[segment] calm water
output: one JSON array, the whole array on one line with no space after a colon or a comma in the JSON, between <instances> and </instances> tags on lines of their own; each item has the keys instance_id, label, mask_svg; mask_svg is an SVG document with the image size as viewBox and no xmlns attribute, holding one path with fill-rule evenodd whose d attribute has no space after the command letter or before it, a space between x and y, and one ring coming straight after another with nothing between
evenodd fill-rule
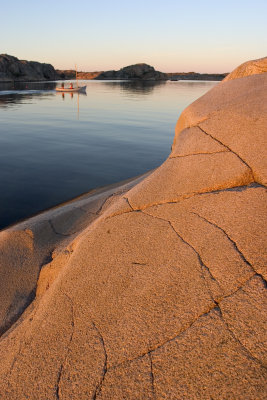
<instances>
[{"instance_id":1,"label":"calm water","mask_svg":"<svg viewBox=\"0 0 267 400\"><path fill-rule=\"evenodd\" d=\"M216 82L190 82L136 83L113 81L85 81L87 88L87 95L65 93L65 97L55 92L56 82L42 83L0 84L0 229L12 223L86 192L93 188L116 182L145 172L160 165L169 154L174 135L175 124L182 110L189 104L214 86Z\"/></svg>"}]
</instances>

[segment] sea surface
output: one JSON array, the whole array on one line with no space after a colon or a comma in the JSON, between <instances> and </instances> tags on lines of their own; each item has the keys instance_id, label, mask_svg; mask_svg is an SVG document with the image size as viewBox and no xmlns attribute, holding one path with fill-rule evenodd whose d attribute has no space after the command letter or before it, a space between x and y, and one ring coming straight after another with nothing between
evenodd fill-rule
<instances>
[{"instance_id":1,"label":"sea surface","mask_svg":"<svg viewBox=\"0 0 267 400\"><path fill-rule=\"evenodd\" d=\"M11 224L87 192L94 188L117 182L143 173L160 165L169 155L174 135L175 124L183 109L214 86L218 82L185 81L154 83L134 83L127 81L79 81L79 85L87 85L86 95L65 93L56 93L55 87L60 86L61 82L32 83L0 83L0 230Z\"/></svg>"}]
</instances>

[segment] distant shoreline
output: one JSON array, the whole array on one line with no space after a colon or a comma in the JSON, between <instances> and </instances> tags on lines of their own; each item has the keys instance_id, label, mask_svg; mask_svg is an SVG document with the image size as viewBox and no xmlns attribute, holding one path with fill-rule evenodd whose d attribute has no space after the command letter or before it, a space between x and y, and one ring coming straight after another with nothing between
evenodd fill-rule
<instances>
[{"instance_id":1,"label":"distant shoreline","mask_svg":"<svg viewBox=\"0 0 267 400\"><path fill-rule=\"evenodd\" d=\"M154 67L144 63L139 63L124 67L117 71L113 70L105 71L83 72L81 71L77 72L78 79L89 80L95 79L98 80L107 80L120 79L134 81L151 81L184 80L197 80L220 81L224 79L228 73L221 74L213 73L212 74L192 72L179 72L167 73L156 71ZM6 54L0 54L0 82L29 82L40 81L63 80L76 79L76 70L57 70L50 64L33 61L20 60L13 56Z\"/></svg>"},{"instance_id":2,"label":"distant shoreline","mask_svg":"<svg viewBox=\"0 0 267 400\"><path fill-rule=\"evenodd\" d=\"M167 80L175 81L178 80L199 80L216 81L220 81L224 79L229 73L224 73L220 74L216 73L210 73L184 72L174 72L172 73L166 73L167 77L166 81ZM78 80L95 80L93 79L101 80L106 80L111 78L98 78L99 75L104 73L102 71L86 72L78 71ZM76 70L56 70L57 73L63 80L76 79ZM120 79L118 78L113 78L112 80ZM134 80L132 79L126 79L129 80Z\"/></svg>"}]
</instances>

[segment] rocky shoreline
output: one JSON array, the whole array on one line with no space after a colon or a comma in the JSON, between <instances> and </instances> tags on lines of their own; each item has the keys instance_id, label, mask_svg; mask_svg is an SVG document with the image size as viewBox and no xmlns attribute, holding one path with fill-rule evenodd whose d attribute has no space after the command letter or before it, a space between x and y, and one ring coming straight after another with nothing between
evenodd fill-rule
<instances>
[{"instance_id":1,"label":"rocky shoreline","mask_svg":"<svg viewBox=\"0 0 267 400\"><path fill-rule=\"evenodd\" d=\"M168 78L166 74L155 70L154 67L147 64L142 63L128 66L121 69L117 71L113 70L104 72L98 75L95 79L100 80L119 79L151 81L167 80Z\"/></svg>"},{"instance_id":2,"label":"rocky shoreline","mask_svg":"<svg viewBox=\"0 0 267 400\"><path fill-rule=\"evenodd\" d=\"M203 74L192 72L187 73L183 72L171 73L165 73L162 75L153 69L149 65L150 71L148 68L149 75L144 71L138 72L136 74L136 66L129 66L122 69L118 71L110 70L112 71L104 71L86 72L78 71L78 79L91 80L91 79L102 80L126 80L133 80L156 81L169 80L173 81L182 80L197 80L216 81L220 81L224 79L227 75L227 73L221 74ZM76 72L73 70L56 70L56 71L62 79L76 79ZM140 69L140 64L137 65ZM141 64L142 66L147 64Z\"/></svg>"},{"instance_id":3,"label":"rocky shoreline","mask_svg":"<svg viewBox=\"0 0 267 400\"><path fill-rule=\"evenodd\" d=\"M214 81L220 81L224 79L228 74L229 73L217 74L209 74L205 73L201 74L201 73L190 72L188 73L169 73L167 74L168 78L172 81L181 80L195 80Z\"/></svg>"},{"instance_id":4,"label":"rocky shoreline","mask_svg":"<svg viewBox=\"0 0 267 400\"><path fill-rule=\"evenodd\" d=\"M267 96L267 74L252 67L248 69L240 68L232 73L235 78L221 82L183 111L177 123L171 154L160 167L144 176L120 185L97 191L0 232L0 269L2 289L0 296L0 318L2 333L0 344L0 394L5 400L47 399L63 398L76 400L99 399L105 400L130 399L214 399L259 400L266 397L266 349L265 345L267 264L266 245L266 196L267 174L266 156Z\"/></svg>"},{"instance_id":5,"label":"rocky shoreline","mask_svg":"<svg viewBox=\"0 0 267 400\"><path fill-rule=\"evenodd\" d=\"M56 70L56 71L60 78L58 79L67 80L71 80L76 79L76 71L74 70ZM105 71L86 72L80 71L77 72L78 78L78 79L83 80L90 80L95 78Z\"/></svg>"},{"instance_id":6,"label":"rocky shoreline","mask_svg":"<svg viewBox=\"0 0 267 400\"><path fill-rule=\"evenodd\" d=\"M0 82L27 81L37 81L54 80L59 79L59 75L56 72L54 68L51 64L41 63L33 61L20 60L16 57L5 54L0 54Z\"/></svg>"},{"instance_id":7,"label":"rocky shoreline","mask_svg":"<svg viewBox=\"0 0 267 400\"><path fill-rule=\"evenodd\" d=\"M227 74L201 74L193 72L185 73L164 73L156 70L151 66L143 63L124 67L117 71L113 70L107 71L83 72L79 70L78 75L78 79L83 80L89 80L93 79L100 80L128 80L151 81L182 80L223 80ZM75 70L57 70L50 64L42 63L31 61L20 60L16 57L5 54L0 54L0 82L15 82L36 81L59 80L69 80L76 79L76 74Z\"/></svg>"}]
</instances>

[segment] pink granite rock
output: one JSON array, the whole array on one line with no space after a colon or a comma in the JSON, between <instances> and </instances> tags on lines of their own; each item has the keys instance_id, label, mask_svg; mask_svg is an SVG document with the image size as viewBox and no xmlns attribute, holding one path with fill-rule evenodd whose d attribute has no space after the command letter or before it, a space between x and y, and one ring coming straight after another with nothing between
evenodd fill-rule
<instances>
[{"instance_id":1,"label":"pink granite rock","mask_svg":"<svg viewBox=\"0 0 267 400\"><path fill-rule=\"evenodd\" d=\"M266 397L266 281L267 277L266 226L266 73L220 83L184 111L178 122L171 155L161 167L149 174L122 185L99 190L0 233L1 304L0 309L3 334L0 341L0 397L9 400L91 399L114 400L130 399L259 400Z\"/></svg>"}]
</instances>

